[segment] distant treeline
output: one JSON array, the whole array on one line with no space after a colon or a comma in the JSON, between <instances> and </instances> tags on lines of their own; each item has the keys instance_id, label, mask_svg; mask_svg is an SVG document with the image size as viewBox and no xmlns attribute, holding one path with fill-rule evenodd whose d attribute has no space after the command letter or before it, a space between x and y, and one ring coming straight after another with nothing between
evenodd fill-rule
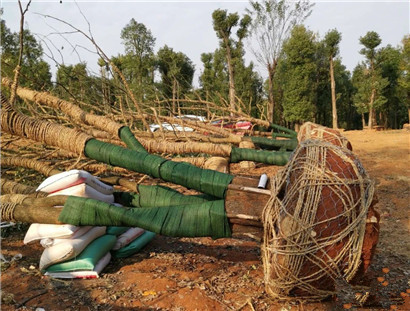
<instances>
[{"instance_id":1,"label":"distant treeline","mask_svg":"<svg viewBox=\"0 0 410 311\"><path fill-rule=\"evenodd\" d=\"M357 65L351 74L342 63L338 46L343 37L336 29L330 30L321 38L302 24L314 7L307 0L295 2L268 0L256 2L251 1L246 14L230 13L225 10L215 10L212 15L213 27L221 45L213 52L200 54L203 68L199 76L199 87L193 87L194 63L183 53L166 45L154 52L156 39L147 26L132 19L122 28L121 37L126 53L111 56L110 60L122 71L136 99L148 110L155 104L161 114L191 113L202 114L198 99L235 111L239 110L252 116L290 127L306 121L312 121L326 126L353 129L377 125L395 129L409 122L410 100L409 68L410 64L410 35L404 36L400 46L381 46L382 40L376 32L370 31L358 38L362 46L360 53L365 56L365 61ZM133 109L127 98L119 78L106 61L99 59L100 75L90 74L85 63L73 65L58 65L56 79L53 83L49 64L44 59L42 45L27 28L24 32L24 41L19 85L42 91L48 91L61 98L82 102L88 104L88 109L108 113L114 107L121 109ZM1 75L12 79L18 60L20 49L19 33L12 33L3 19L1 21ZM267 69L268 77L264 80L255 70L253 63L245 64L245 45L256 42L251 48L257 60Z\"/></svg>"}]
</instances>

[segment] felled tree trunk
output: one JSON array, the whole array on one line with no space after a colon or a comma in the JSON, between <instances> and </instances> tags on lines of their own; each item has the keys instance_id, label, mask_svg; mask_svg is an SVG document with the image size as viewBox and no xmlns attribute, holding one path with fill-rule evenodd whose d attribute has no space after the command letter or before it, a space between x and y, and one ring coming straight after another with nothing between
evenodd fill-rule
<instances>
[{"instance_id":1,"label":"felled tree trunk","mask_svg":"<svg viewBox=\"0 0 410 311\"><path fill-rule=\"evenodd\" d=\"M72 103L53 96L48 93L35 91L21 87L17 87L17 95L23 99L41 103L64 113L80 123L93 126L114 136L124 140L124 141L129 147L139 151L145 151L143 148L131 133L129 128L110 119L104 116L91 114L84 111L76 105ZM3 86L11 87L12 82L4 76L1 81Z\"/></svg>"}]
</instances>

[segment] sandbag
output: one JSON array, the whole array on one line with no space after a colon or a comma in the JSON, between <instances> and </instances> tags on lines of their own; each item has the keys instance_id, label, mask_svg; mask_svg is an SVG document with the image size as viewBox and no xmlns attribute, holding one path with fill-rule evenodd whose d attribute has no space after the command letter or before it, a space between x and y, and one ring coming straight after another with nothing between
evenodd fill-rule
<instances>
[{"instance_id":1,"label":"sandbag","mask_svg":"<svg viewBox=\"0 0 410 311\"><path fill-rule=\"evenodd\" d=\"M116 237L112 235L103 235L91 242L75 259L67 260L66 261L57 263L48 267L46 272L63 272L72 271L93 270L96 266L97 262L108 252L112 249L116 241Z\"/></svg>"},{"instance_id":2,"label":"sandbag","mask_svg":"<svg viewBox=\"0 0 410 311\"><path fill-rule=\"evenodd\" d=\"M69 239L76 239L80 237L89 231L94 227L91 226L83 226L78 228L81 228L77 231L71 236L67 238L45 238L40 240L40 244L45 248L50 247L59 243L68 241L66 240Z\"/></svg>"},{"instance_id":3,"label":"sandbag","mask_svg":"<svg viewBox=\"0 0 410 311\"><path fill-rule=\"evenodd\" d=\"M107 266L110 261L112 256L110 252L108 252L98 261L93 270L68 271L64 272L47 272L43 275L49 276L54 278L69 279L79 278L80 279L86 279L99 278L99 276L103 269Z\"/></svg>"},{"instance_id":4,"label":"sandbag","mask_svg":"<svg viewBox=\"0 0 410 311\"><path fill-rule=\"evenodd\" d=\"M131 227L123 227L111 226L107 226L106 234L108 234L118 236L127 231Z\"/></svg>"},{"instance_id":5,"label":"sandbag","mask_svg":"<svg viewBox=\"0 0 410 311\"><path fill-rule=\"evenodd\" d=\"M82 183L62 190L51 193L49 196L62 195L67 195L93 199L104 202L109 203L113 203L114 201L114 195L112 194L104 194L96 190L92 187L84 183Z\"/></svg>"},{"instance_id":6,"label":"sandbag","mask_svg":"<svg viewBox=\"0 0 410 311\"><path fill-rule=\"evenodd\" d=\"M106 227L94 227L82 236L76 239L67 239L67 241L59 243L53 246L46 248L43 252L41 257L39 266L40 270L45 270L48 266L73 258L78 255L93 241L99 237L105 234Z\"/></svg>"},{"instance_id":7,"label":"sandbag","mask_svg":"<svg viewBox=\"0 0 410 311\"><path fill-rule=\"evenodd\" d=\"M36 191L41 191L51 193L62 190L66 188L72 187L79 184L84 183L90 186L96 190L104 194L113 194L113 187L102 182L96 177L85 171L81 170L71 170L69 171L63 172L49 177L42 182L38 187Z\"/></svg>"},{"instance_id":8,"label":"sandbag","mask_svg":"<svg viewBox=\"0 0 410 311\"><path fill-rule=\"evenodd\" d=\"M118 236L116 243L112 249L117 250L124 247L129 244L138 237L142 235L145 231L146 230L136 227L132 228L130 228L125 232Z\"/></svg>"},{"instance_id":9,"label":"sandbag","mask_svg":"<svg viewBox=\"0 0 410 311\"><path fill-rule=\"evenodd\" d=\"M70 238L76 235L78 237L85 232L81 233L89 226L78 226L66 224L61 225L53 224L42 224L34 223L30 225L30 226L26 234L23 243L27 244L34 241L48 238L51 239L59 238L61 239L66 238Z\"/></svg>"},{"instance_id":10,"label":"sandbag","mask_svg":"<svg viewBox=\"0 0 410 311\"><path fill-rule=\"evenodd\" d=\"M154 237L155 233L149 231L145 231L142 235L136 238L136 239L126 246L118 250L114 250L112 251L112 255L116 258L121 258L128 257L136 253L149 243Z\"/></svg>"}]
</instances>

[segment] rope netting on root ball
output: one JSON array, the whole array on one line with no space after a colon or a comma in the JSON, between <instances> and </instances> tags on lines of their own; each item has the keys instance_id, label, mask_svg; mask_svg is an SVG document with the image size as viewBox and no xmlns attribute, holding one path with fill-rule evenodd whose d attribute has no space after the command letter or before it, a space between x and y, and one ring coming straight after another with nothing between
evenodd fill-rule
<instances>
[{"instance_id":1,"label":"rope netting on root ball","mask_svg":"<svg viewBox=\"0 0 410 311\"><path fill-rule=\"evenodd\" d=\"M295 151L286 167L272 180L272 195L263 212L264 232L264 241L262 247L266 291L274 298L286 300L291 299L321 300L335 293L335 280L342 279L350 282L359 271L364 272L368 266L378 239L378 224L377 213L373 209L374 184L369 178L356 156L348 150L331 144L322 140L305 140ZM373 220L367 220L370 214Z\"/></svg>"},{"instance_id":2,"label":"rope netting on root ball","mask_svg":"<svg viewBox=\"0 0 410 311\"><path fill-rule=\"evenodd\" d=\"M310 122L305 122L300 128L297 137L299 142L309 139L319 139L333 144L334 145L347 148L347 149L352 150L351 144L346 137L341 134L339 130L330 128L317 124Z\"/></svg>"}]
</instances>

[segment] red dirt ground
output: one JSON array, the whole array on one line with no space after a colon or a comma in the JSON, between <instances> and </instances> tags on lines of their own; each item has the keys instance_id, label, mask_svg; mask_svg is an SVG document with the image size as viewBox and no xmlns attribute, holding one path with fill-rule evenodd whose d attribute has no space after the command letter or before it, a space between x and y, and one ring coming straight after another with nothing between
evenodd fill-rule
<instances>
[{"instance_id":1,"label":"red dirt ground","mask_svg":"<svg viewBox=\"0 0 410 311\"><path fill-rule=\"evenodd\" d=\"M9 259L18 253L22 254L22 259L2 265L1 283L2 291L2 310L35 310L42 307L46 310L238 310L246 311L259 310L285 311L294 310L342 310L350 307L345 288L341 288L339 297L321 303L303 304L296 302L277 303L271 300L264 291L263 270L260 254L259 243L251 240L227 239L213 240L209 238L181 239L158 236L138 254L129 258L113 260L103 272L100 279L64 281L43 277L37 269L43 247L37 244L23 245L24 230L11 230L2 240L2 255ZM380 239L374 260L367 276L361 283L370 293L369 304L359 308L353 304L349 310L410 310L410 219L409 215L410 149L410 131L351 131L343 133L353 145L353 149L370 175L376 182L376 189L379 202L376 206L381 215L381 226ZM265 172L272 176L278 168L260 165L247 174L258 175ZM231 172L236 174L241 173L238 165L232 165ZM376 277L383 277L389 282L383 286Z\"/></svg>"}]
</instances>

